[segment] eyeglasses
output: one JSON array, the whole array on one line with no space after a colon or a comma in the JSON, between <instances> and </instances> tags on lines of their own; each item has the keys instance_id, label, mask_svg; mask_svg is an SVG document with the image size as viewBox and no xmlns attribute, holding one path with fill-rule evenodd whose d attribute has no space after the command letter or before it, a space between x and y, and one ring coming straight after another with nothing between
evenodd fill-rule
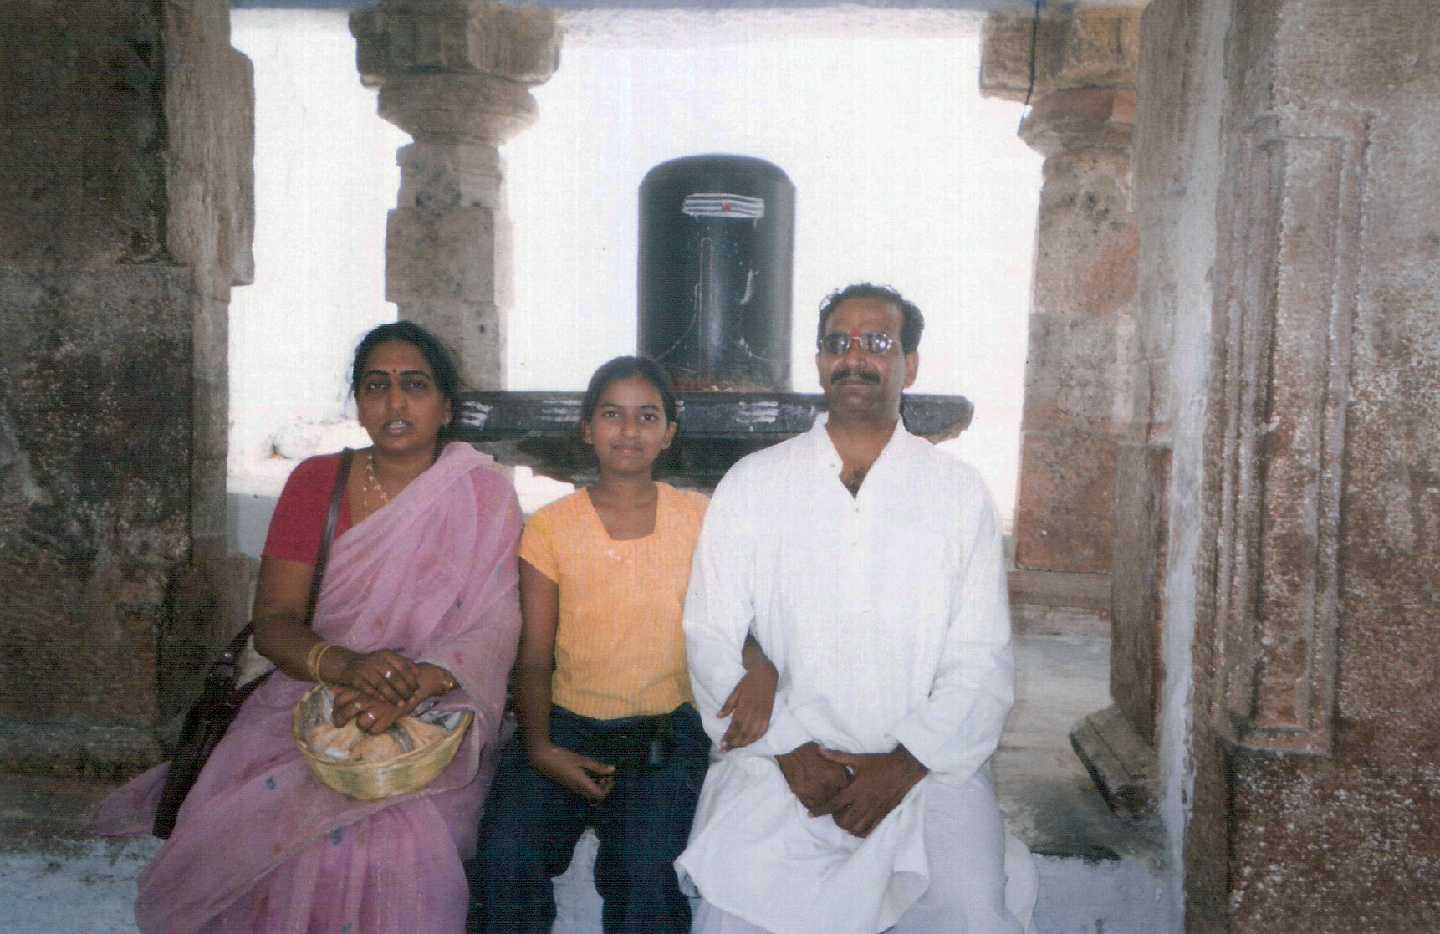
<instances>
[{"instance_id":1,"label":"eyeglasses","mask_svg":"<svg viewBox=\"0 0 1440 934\"><path fill-rule=\"evenodd\" d=\"M832 356L842 356L848 352L853 342L858 343L861 348L871 355L882 355L888 352L895 343L894 338L883 332L849 333L837 331L828 333L816 342L819 351Z\"/></svg>"}]
</instances>

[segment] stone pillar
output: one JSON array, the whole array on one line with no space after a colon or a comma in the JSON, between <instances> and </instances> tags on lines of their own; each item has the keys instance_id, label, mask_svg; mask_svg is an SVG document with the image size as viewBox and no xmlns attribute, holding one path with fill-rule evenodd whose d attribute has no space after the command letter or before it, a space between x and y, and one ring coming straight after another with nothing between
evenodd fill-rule
<instances>
[{"instance_id":1,"label":"stone pillar","mask_svg":"<svg viewBox=\"0 0 1440 934\"><path fill-rule=\"evenodd\" d=\"M1110 573L1117 421L1126 384L1128 344L1133 325L1136 233L1130 206L1130 136L1133 120L1133 91L1123 89L1056 90L1037 101L1021 126L1021 138L1046 156L1036 237L1036 254L1022 430L1021 477L1014 530L1017 568L1094 575Z\"/></svg>"},{"instance_id":2,"label":"stone pillar","mask_svg":"<svg viewBox=\"0 0 1440 934\"><path fill-rule=\"evenodd\" d=\"M535 120L537 107L528 89L549 79L558 65L560 33L554 14L531 7L514 8L485 0L383 0L378 5L351 13L351 29L357 40L357 63L364 85L379 90L379 114L412 135L415 141L398 152L403 177L396 208L389 213L386 251L387 298L398 306L400 317L423 324L455 350L464 380L474 389L501 389L505 383L505 314L511 300L511 237L505 208L501 144Z\"/></svg>"},{"instance_id":3,"label":"stone pillar","mask_svg":"<svg viewBox=\"0 0 1440 934\"><path fill-rule=\"evenodd\" d=\"M1066 4L1036 20L1022 12L995 13L986 19L980 88L988 95L1029 101L1033 105L1019 132L1024 140L1046 156L1037 230L1022 435L1021 467L1014 535L1015 557L1012 592L1020 626L1086 622L1102 631L1109 618L1117 442L1128 403L1128 354L1133 327L1136 233L1130 200L1130 143L1134 107L1133 84L1138 42L1137 5Z\"/></svg>"},{"instance_id":4,"label":"stone pillar","mask_svg":"<svg viewBox=\"0 0 1440 934\"><path fill-rule=\"evenodd\" d=\"M229 46L226 0L157 4L144 0L12 0L0 5L0 152L0 381L0 788L36 781L45 793L32 799L64 811L76 786L123 777L160 757L167 727L188 704L210 652L244 622L244 571L225 555L226 327L231 286L250 279L252 98L249 61ZM4 823L27 807L4 801Z\"/></svg>"},{"instance_id":5,"label":"stone pillar","mask_svg":"<svg viewBox=\"0 0 1440 934\"><path fill-rule=\"evenodd\" d=\"M986 21L981 87L988 94L1032 101L1019 135L1046 157L1038 216L1011 592L1016 625L1034 630L1074 628L1078 623L1111 635L1111 693L1116 706L1083 719L1071 740L1109 804L1121 813L1140 817L1154 812L1156 760L1152 749L1160 672L1155 594L1158 499L1163 502L1166 460L1125 446L1133 423L1147 419L1149 408L1133 395L1138 234L1133 208L1131 154L1142 4L1081 4L1042 14L994 13Z\"/></svg>"}]
</instances>

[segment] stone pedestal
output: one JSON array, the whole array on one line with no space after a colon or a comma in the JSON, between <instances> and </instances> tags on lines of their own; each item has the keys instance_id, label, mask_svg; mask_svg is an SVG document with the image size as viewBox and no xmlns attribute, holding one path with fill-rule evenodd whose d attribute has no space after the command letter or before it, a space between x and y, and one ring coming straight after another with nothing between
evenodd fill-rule
<instances>
[{"instance_id":1,"label":"stone pedestal","mask_svg":"<svg viewBox=\"0 0 1440 934\"><path fill-rule=\"evenodd\" d=\"M398 152L402 180L397 205L388 218L386 253L387 298L398 306L400 316L428 327L457 354L462 377L474 389L501 389L505 383L505 313L511 301L511 237L504 197L502 143L535 120L537 107L528 89L547 80L558 65L560 33L553 14L533 8L514 8L481 0L388 0L351 14L351 29L357 40L357 63L364 85L379 90L379 114L412 135L415 141Z\"/></svg>"}]
</instances>

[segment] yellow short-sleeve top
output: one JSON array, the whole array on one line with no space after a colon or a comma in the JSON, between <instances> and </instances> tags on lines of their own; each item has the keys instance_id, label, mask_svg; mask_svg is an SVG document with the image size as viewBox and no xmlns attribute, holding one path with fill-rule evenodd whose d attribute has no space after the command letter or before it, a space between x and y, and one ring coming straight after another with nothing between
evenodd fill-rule
<instances>
[{"instance_id":1,"label":"yellow short-sleeve top","mask_svg":"<svg viewBox=\"0 0 1440 934\"><path fill-rule=\"evenodd\" d=\"M681 620L692 557L708 501L704 495L659 482L655 530L647 537L619 542L610 538L584 489L537 510L524 529L518 555L559 586L559 609L552 690L552 702L582 716L603 719L666 713L693 699L688 674Z\"/></svg>"}]
</instances>

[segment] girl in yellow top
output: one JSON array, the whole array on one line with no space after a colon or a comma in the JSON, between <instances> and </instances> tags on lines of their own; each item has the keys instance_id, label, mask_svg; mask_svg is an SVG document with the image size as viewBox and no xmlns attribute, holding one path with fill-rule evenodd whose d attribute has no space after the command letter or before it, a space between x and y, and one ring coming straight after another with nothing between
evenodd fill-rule
<instances>
[{"instance_id":1,"label":"girl in yellow top","mask_svg":"<svg viewBox=\"0 0 1440 934\"><path fill-rule=\"evenodd\" d=\"M523 628L513 687L520 737L503 751L471 874L478 930L495 934L548 934L556 914L551 880L567 867L576 841L588 823L595 826L600 842L594 874L607 934L683 934L690 929L690 910L671 865L685 846L708 761L709 742L695 710L687 671L681 617L693 552L707 502L705 496L652 480L653 463L675 436L676 396L662 370L647 358L617 357L593 375L582 404L582 431L599 460L599 481L536 512L524 531L519 552ZM742 746L762 735L768 725L776 673L752 643L746 647L747 674L721 714L734 714L724 744Z\"/></svg>"}]
</instances>

